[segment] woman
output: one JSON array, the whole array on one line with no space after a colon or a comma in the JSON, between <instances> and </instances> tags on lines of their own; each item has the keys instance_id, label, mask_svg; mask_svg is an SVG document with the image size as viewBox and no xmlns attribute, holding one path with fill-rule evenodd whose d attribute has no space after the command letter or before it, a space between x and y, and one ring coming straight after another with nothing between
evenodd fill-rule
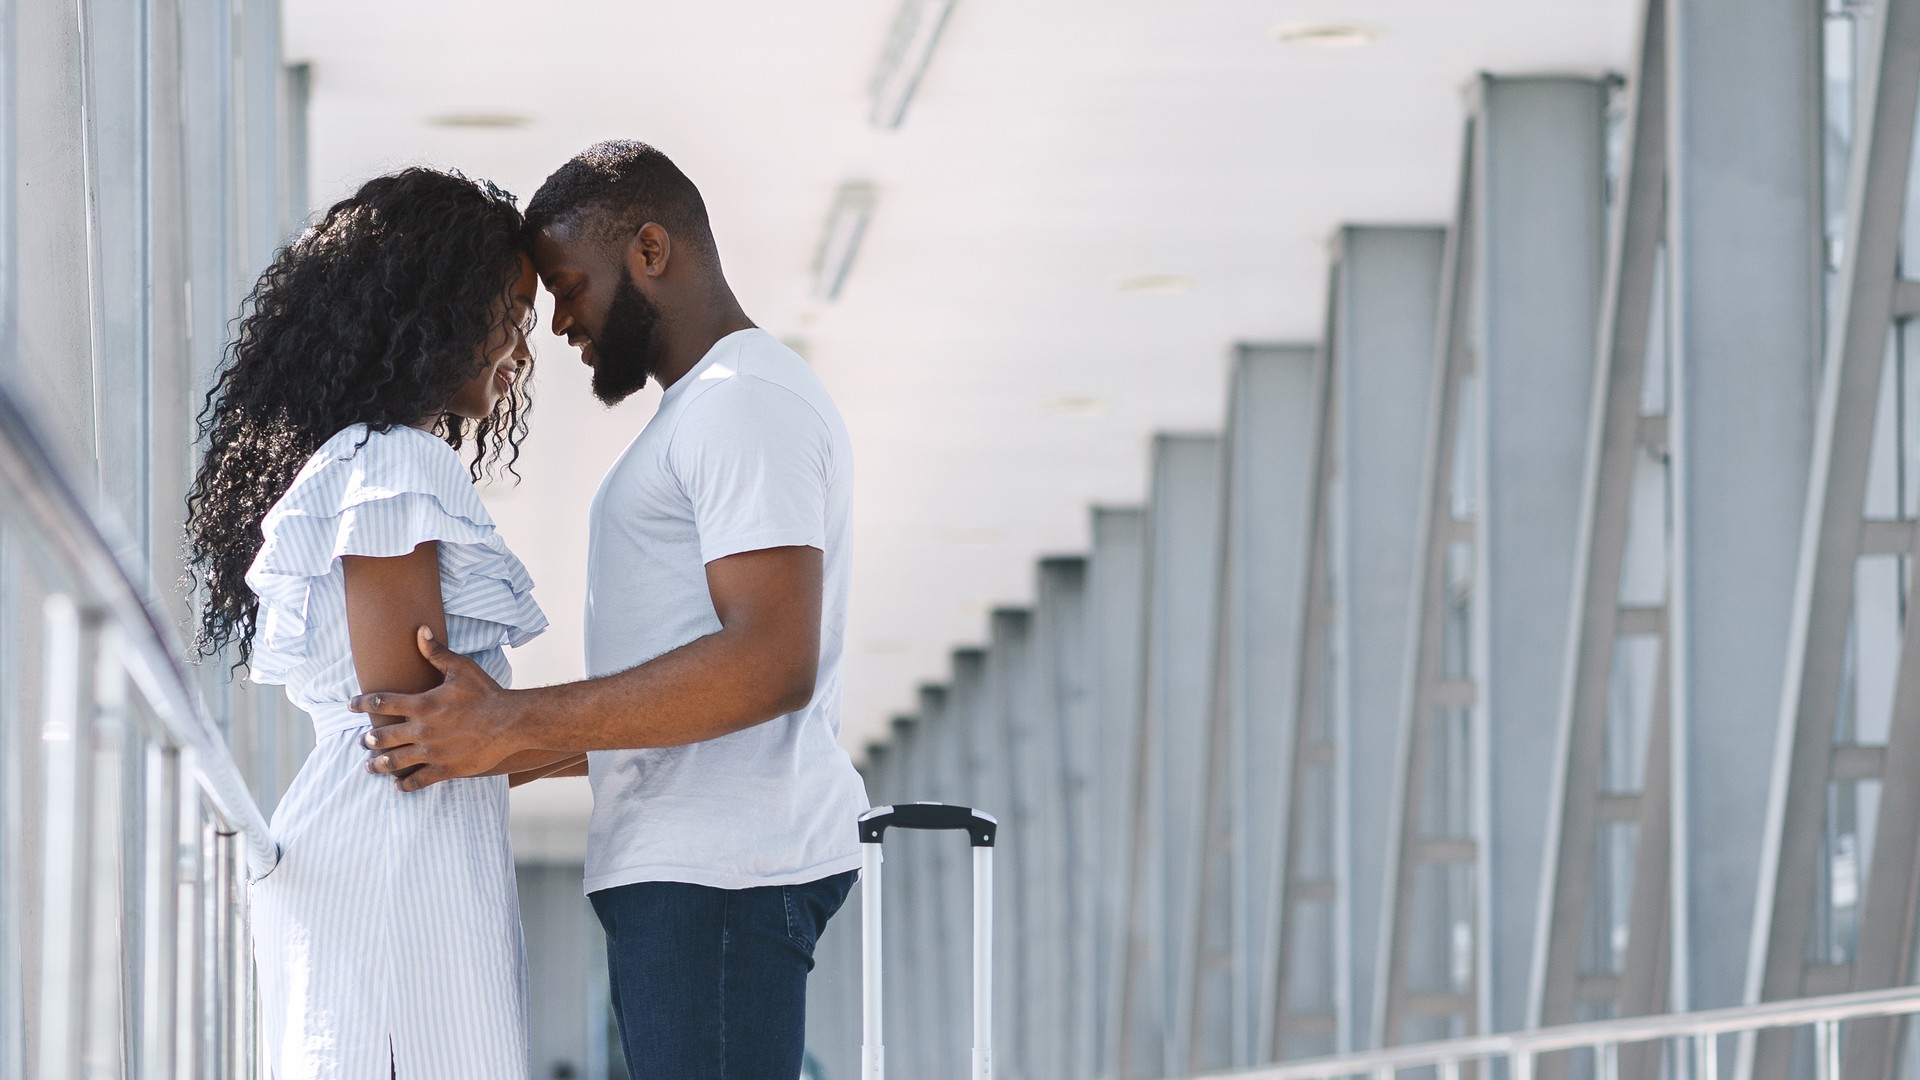
<instances>
[{"instance_id":1,"label":"woman","mask_svg":"<svg viewBox=\"0 0 1920 1080\"><path fill-rule=\"evenodd\" d=\"M208 448L189 497L189 557L204 603L196 646L204 656L235 643L255 682L278 684L314 721L317 745L277 807L271 827L284 853L277 867L253 885L252 921L271 1071L279 1078L522 1080L527 1074L525 963L507 826L507 776L459 780L409 794L367 771L360 739L371 719L346 710L361 685L424 691L440 681L415 644L421 624L504 682L511 675L501 648L521 644L546 628L526 571L497 534L473 483L503 457L510 472L524 433L535 277L513 198L490 184L417 167L370 181L279 254L258 282L200 424Z\"/></svg>"}]
</instances>

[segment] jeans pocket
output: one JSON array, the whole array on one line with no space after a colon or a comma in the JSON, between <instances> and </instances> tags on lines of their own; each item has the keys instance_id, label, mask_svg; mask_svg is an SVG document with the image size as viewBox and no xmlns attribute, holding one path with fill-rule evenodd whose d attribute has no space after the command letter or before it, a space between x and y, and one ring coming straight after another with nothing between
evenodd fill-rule
<instances>
[{"instance_id":1,"label":"jeans pocket","mask_svg":"<svg viewBox=\"0 0 1920 1080\"><path fill-rule=\"evenodd\" d=\"M793 896L796 890L804 890L805 886L780 886L780 902L787 910L787 939L806 950L806 955L814 955L814 942L820 941L820 929L808 915L805 897Z\"/></svg>"},{"instance_id":2,"label":"jeans pocket","mask_svg":"<svg viewBox=\"0 0 1920 1080\"><path fill-rule=\"evenodd\" d=\"M852 887L857 872L846 872L804 884L780 886L789 938L811 956L819 936L828 920L840 909Z\"/></svg>"}]
</instances>

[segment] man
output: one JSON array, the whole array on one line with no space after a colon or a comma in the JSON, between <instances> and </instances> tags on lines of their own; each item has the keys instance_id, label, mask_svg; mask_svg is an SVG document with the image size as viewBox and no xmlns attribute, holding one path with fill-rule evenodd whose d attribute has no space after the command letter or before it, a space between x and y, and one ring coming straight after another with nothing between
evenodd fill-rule
<instances>
[{"instance_id":1,"label":"man","mask_svg":"<svg viewBox=\"0 0 1920 1080\"><path fill-rule=\"evenodd\" d=\"M527 206L536 267L555 304L553 330L580 348L598 398L616 404L655 378L666 390L658 411L605 476L591 509L585 682L508 692L422 629L421 645L445 680L427 694L370 693L354 701L355 710L405 718L368 734L369 766L410 791L452 777L538 770L577 771L584 753L595 794L584 883L607 934L614 1007L632 1076L676 1080L797 1077L803 1051L805 984L817 935L850 890L859 861L855 818L868 805L857 773L837 741L843 632L849 568L850 442L833 402L802 360L747 318L724 278L700 192L662 153L638 141L595 144L550 176Z\"/></svg>"}]
</instances>

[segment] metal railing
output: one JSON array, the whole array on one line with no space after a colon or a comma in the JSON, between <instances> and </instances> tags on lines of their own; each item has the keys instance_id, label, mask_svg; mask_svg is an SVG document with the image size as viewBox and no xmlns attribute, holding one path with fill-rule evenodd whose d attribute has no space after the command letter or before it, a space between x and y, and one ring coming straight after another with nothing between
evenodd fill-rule
<instances>
[{"instance_id":1,"label":"metal railing","mask_svg":"<svg viewBox=\"0 0 1920 1080\"><path fill-rule=\"evenodd\" d=\"M1439 1080L1458 1080L1478 1067L1504 1061L1506 1080L1532 1080L1540 1058L1553 1053L1587 1054L1595 1080L1685 1077L1695 1080L1714 1080L1723 1075L1720 1064L1723 1037L1732 1036L1740 1065L1733 1070L1735 1077L1748 1075L1752 1035L1769 1030L1810 1027L1813 1037L1812 1073L1817 1080L1843 1080L1840 1055L1844 1023L1889 1023L1920 1013L1920 985L1684 1013L1614 1019L1409 1045L1220 1074L1198 1080L1391 1080L1404 1069L1432 1069ZM1651 1049L1657 1053L1642 1055L1637 1066L1623 1065L1626 1049Z\"/></svg>"},{"instance_id":2,"label":"metal railing","mask_svg":"<svg viewBox=\"0 0 1920 1080\"><path fill-rule=\"evenodd\" d=\"M0 388L0 517L8 555L0 590L10 590L14 670L0 669L0 1075L52 1080L92 1076L250 1078L257 1073L254 988L246 917L248 879L268 872L279 859L266 822L182 661L183 650L146 589L116 554L101 525L17 401Z\"/></svg>"}]
</instances>

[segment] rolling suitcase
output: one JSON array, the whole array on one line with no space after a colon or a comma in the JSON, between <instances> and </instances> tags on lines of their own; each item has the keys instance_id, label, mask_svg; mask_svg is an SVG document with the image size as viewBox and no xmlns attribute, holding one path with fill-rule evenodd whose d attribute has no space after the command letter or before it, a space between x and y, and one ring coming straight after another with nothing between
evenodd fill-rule
<instances>
[{"instance_id":1,"label":"rolling suitcase","mask_svg":"<svg viewBox=\"0 0 1920 1080\"><path fill-rule=\"evenodd\" d=\"M997 819L979 810L938 803L924 802L872 808L858 818L862 854L862 949L863 1027L862 1080L884 1080L882 953L882 882L883 842L887 828L965 831L973 851L972 1080L991 1080L991 1028L993 849L997 833Z\"/></svg>"}]
</instances>

